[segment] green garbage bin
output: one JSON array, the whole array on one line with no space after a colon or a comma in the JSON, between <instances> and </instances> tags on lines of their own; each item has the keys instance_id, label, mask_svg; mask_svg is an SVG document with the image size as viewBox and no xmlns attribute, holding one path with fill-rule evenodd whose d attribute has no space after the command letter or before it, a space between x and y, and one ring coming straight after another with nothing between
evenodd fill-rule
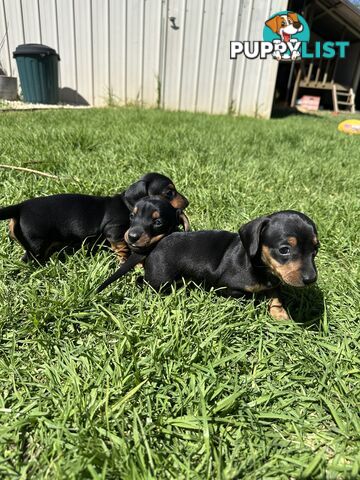
<instances>
[{"instance_id":1,"label":"green garbage bin","mask_svg":"<svg viewBox=\"0 0 360 480\"><path fill-rule=\"evenodd\" d=\"M54 104L58 103L59 99L58 78L58 61L61 59L55 50L45 45L37 44L24 44L18 46L12 54L16 60L18 69L21 88L23 96L25 102L37 103Z\"/></svg>"}]
</instances>

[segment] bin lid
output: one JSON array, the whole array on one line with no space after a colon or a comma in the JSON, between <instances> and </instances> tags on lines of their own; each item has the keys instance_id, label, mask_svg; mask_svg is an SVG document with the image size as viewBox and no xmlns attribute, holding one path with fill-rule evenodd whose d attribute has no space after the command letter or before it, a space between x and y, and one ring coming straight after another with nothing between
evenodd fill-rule
<instances>
[{"instance_id":1,"label":"bin lid","mask_svg":"<svg viewBox=\"0 0 360 480\"><path fill-rule=\"evenodd\" d=\"M60 61L60 57L57 53L56 50L48 46L40 44L30 43L28 44L24 44L17 46L14 52L13 53L13 57L16 58L17 56L36 55L42 56L51 55L57 55L57 56Z\"/></svg>"}]
</instances>

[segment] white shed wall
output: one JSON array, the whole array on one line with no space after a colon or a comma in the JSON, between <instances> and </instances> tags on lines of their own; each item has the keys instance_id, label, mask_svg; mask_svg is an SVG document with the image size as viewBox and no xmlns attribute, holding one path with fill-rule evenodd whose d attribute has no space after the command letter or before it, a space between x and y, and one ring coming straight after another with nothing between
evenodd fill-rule
<instances>
[{"instance_id":1,"label":"white shed wall","mask_svg":"<svg viewBox=\"0 0 360 480\"><path fill-rule=\"evenodd\" d=\"M278 63L274 59L262 60L247 60L243 57L236 60L229 59L230 40L262 40L262 32L265 21L271 13L286 9L287 0L0 0L0 40L3 44L0 53L1 63L7 73L17 75L16 64L11 55L17 45L24 43L44 43L56 49L60 55L60 77L61 97L64 101L85 102L95 105L107 104L111 100L121 104L134 103L173 109L221 113L233 112L240 114L270 117ZM174 23L170 22L170 17L175 17Z\"/></svg>"}]
</instances>

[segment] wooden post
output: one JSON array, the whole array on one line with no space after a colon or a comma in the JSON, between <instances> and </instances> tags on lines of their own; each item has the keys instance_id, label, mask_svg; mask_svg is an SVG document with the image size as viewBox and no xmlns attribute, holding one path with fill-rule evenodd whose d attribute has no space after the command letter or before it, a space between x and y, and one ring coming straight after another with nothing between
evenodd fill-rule
<instances>
[{"instance_id":1,"label":"wooden post","mask_svg":"<svg viewBox=\"0 0 360 480\"><path fill-rule=\"evenodd\" d=\"M315 79L315 84L317 87L317 83L318 83L321 70L322 66L322 60L323 60L321 57L319 64L317 65L317 69Z\"/></svg>"},{"instance_id":2,"label":"wooden post","mask_svg":"<svg viewBox=\"0 0 360 480\"><path fill-rule=\"evenodd\" d=\"M329 58L326 63L326 65L325 72L323 77L322 86L324 87L327 81L328 73L330 65L331 60L330 62Z\"/></svg>"},{"instance_id":3,"label":"wooden post","mask_svg":"<svg viewBox=\"0 0 360 480\"><path fill-rule=\"evenodd\" d=\"M295 82L294 87L293 93L291 101L291 106L292 108L296 106L296 101L299 88L300 81L301 77L301 65L300 67L297 74Z\"/></svg>"},{"instance_id":4,"label":"wooden post","mask_svg":"<svg viewBox=\"0 0 360 480\"><path fill-rule=\"evenodd\" d=\"M306 80L306 81L308 85L311 79L311 76L314 64L312 60L311 63L309 65L308 72Z\"/></svg>"},{"instance_id":5,"label":"wooden post","mask_svg":"<svg viewBox=\"0 0 360 480\"><path fill-rule=\"evenodd\" d=\"M351 107L351 113L355 113L355 96L353 88L350 88L349 95L350 95Z\"/></svg>"},{"instance_id":6,"label":"wooden post","mask_svg":"<svg viewBox=\"0 0 360 480\"><path fill-rule=\"evenodd\" d=\"M337 113L338 113L339 109L338 111L337 95L336 86L334 82L332 85L332 94L333 104L334 112Z\"/></svg>"}]
</instances>

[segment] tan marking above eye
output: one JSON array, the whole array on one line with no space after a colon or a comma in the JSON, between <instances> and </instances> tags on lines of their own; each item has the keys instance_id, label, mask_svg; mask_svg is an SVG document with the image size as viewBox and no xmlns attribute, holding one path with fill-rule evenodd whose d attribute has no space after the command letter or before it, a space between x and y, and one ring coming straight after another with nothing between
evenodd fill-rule
<instances>
[{"instance_id":1,"label":"tan marking above eye","mask_svg":"<svg viewBox=\"0 0 360 480\"><path fill-rule=\"evenodd\" d=\"M159 211L155 210L152 214L152 218L155 219L160 218L160 214Z\"/></svg>"},{"instance_id":2,"label":"tan marking above eye","mask_svg":"<svg viewBox=\"0 0 360 480\"><path fill-rule=\"evenodd\" d=\"M316 245L320 242L319 241L317 237L318 236L314 236L312 239L313 244Z\"/></svg>"},{"instance_id":3,"label":"tan marking above eye","mask_svg":"<svg viewBox=\"0 0 360 480\"><path fill-rule=\"evenodd\" d=\"M288 242L290 246L294 247L297 246L297 238L293 236L289 236L287 239Z\"/></svg>"},{"instance_id":4,"label":"tan marking above eye","mask_svg":"<svg viewBox=\"0 0 360 480\"><path fill-rule=\"evenodd\" d=\"M169 184L168 187L169 189L174 190L175 190L175 186L173 184Z\"/></svg>"}]
</instances>

